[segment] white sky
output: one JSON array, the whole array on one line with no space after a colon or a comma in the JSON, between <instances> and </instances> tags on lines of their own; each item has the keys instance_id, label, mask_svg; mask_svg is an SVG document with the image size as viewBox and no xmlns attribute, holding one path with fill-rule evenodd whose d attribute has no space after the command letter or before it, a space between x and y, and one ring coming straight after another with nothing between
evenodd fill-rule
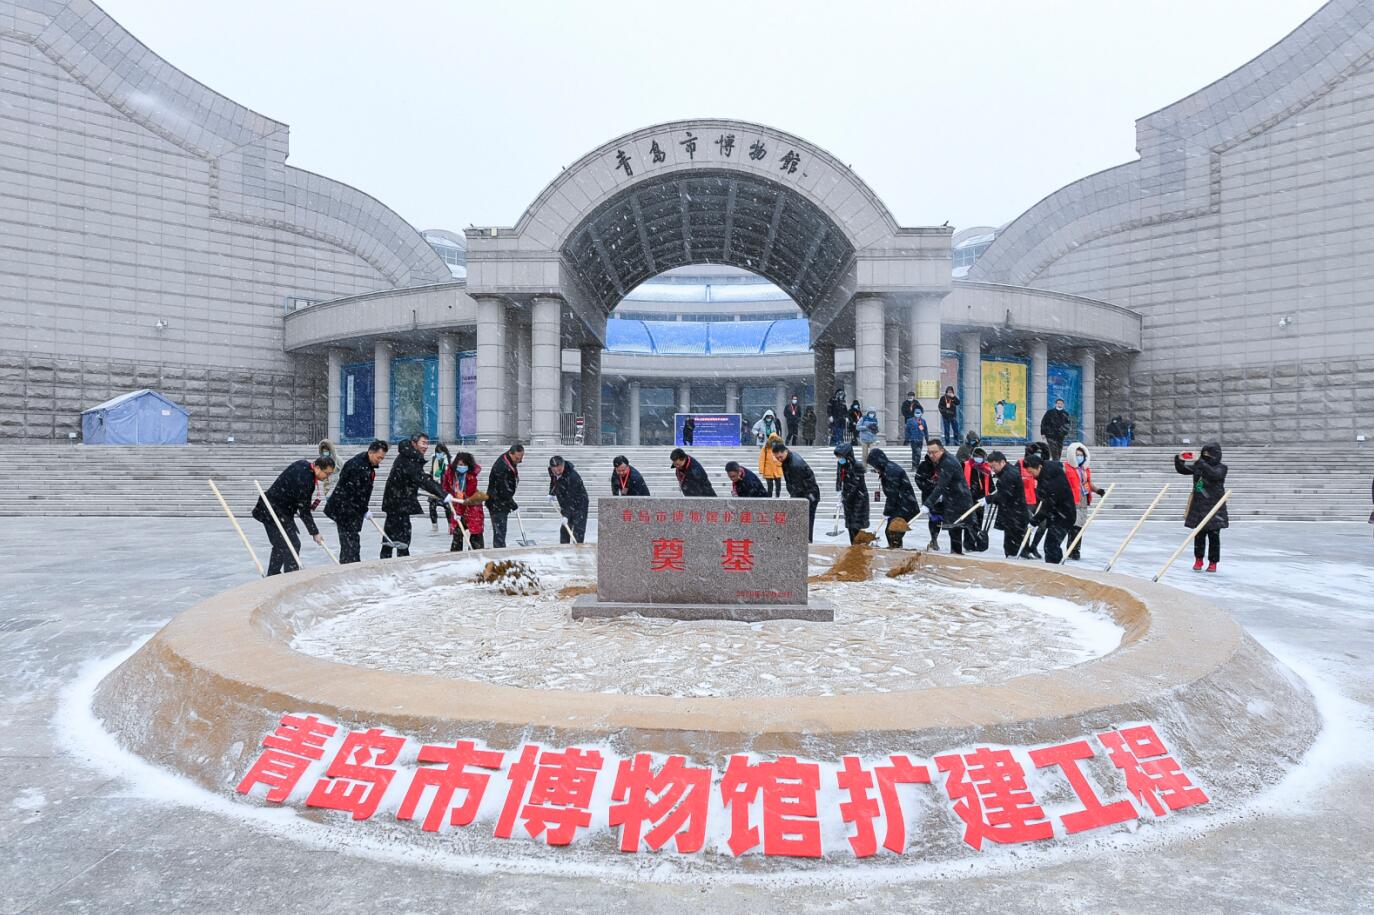
<instances>
[{"instance_id":1,"label":"white sky","mask_svg":"<svg viewBox=\"0 0 1374 915\"><path fill-rule=\"evenodd\" d=\"M385 202L420 229L512 224L561 167L617 135L657 122L687 117L728 117L760 122L807 138L852 165L904 224L1001 224L1069 181L1134 158L1134 120L1219 78L1269 47L1321 6L1319 0L907 0L889 2L661 0L657 3L433 0L233 0L211 3L177 0L103 0L102 7L150 48L212 89L292 127L290 163L351 184Z\"/></svg>"}]
</instances>

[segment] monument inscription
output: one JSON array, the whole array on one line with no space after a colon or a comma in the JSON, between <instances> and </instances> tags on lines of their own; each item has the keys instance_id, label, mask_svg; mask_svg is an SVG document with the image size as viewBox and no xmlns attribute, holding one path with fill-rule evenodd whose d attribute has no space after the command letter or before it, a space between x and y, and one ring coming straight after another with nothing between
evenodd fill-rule
<instances>
[{"instance_id":1,"label":"monument inscription","mask_svg":"<svg viewBox=\"0 0 1374 915\"><path fill-rule=\"evenodd\" d=\"M834 612L828 603L808 600L808 503L799 499L608 497L598 501L597 592L574 601L573 618L617 616L632 613L681 619L730 619L751 622L779 618L832 621Z\"/></svg>"}]
</instances>

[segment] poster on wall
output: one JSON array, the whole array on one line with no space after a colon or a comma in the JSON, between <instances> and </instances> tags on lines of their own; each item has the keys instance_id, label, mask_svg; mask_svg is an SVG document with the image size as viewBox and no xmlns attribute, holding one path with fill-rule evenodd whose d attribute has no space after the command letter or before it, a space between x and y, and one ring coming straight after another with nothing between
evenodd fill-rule
<instances>
[{"instance_id":1,"label":"poster on wall","mask_svg":"<svg viewBox=\"0 0 1374 915\"><path fill-rule=\"evenodd\" d=\"M1083 424L1082 407L1082 370L1080 366L1051 362L1048 366L1047 375L1048 405L1052 407L1056 399L1064 399L1066 411L1072 419L1070 438L1081 441Z\"/></svg>"},{"instance_id":2,"label":"poster on wall","mask_svg":"<svg viewBox=\"0 0 1374 915\"><path fill-rule=\"evenodd\" d=\"M476 411L477 361L475 352L461 353L458 358L458 435L464 442L476 436Z\"/></svg>"},{"instance_id":3,"label":"poster on wall","mask_svg":"<svg viewBox=\"0 0 1374 915\"><path fill-rule=\"evenodd\" d=\"M1027 439L1028 385L1028 366L1025 362L1003 359L990 359L985 357L982 362L982 412L981 435L986 440L1012 440L1023 441Z\"/></svg>"},{"instance_id":4,"label":"poster on wall","mask_svg":"<svg viewBox=\"0 0 1374 915\"><path fill-rule=\"evenodd\" d=\"M739 447L741 438L741 413L675 413L675 444L681 446L710 446ZM693 428L690 442L684 434L685 423L689 418L693 420Z\"/></svg>"}]
</instances>

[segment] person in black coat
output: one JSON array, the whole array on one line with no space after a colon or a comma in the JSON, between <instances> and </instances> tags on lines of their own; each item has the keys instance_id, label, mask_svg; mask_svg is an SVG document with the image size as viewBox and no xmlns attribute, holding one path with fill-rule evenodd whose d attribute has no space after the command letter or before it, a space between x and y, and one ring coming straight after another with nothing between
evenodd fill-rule
<instances>
[{"instance_id":1,"label":"person in black coat","mask_svg":"<svg viewBox=\"0 0 1374 915\"><path fill-rule=\"evenodd\" d=\"M934 486L928 501L942 517L942 526L949 531L952 554L963 554L963 527L950 528L972 505L972 497L961 466L954 455L946 450L941 439L929 441L927 453L934 465Z\"/></svg>"},{"instance_id":2,"label":"person in black coat","mask_svg":"<svg viewBox=\"0 0 1374 915\"><path fill-rule=\"evenodd\" d=\"M682 429L682 436L683 444L690 446L694 444L695 420L693 416L688 416L684 421Z\"/></svg>"},{"instance_id":3,"label":"person in black coat","mask_svg":"<svg viewBox=\"0 0 1374 915\"><path fill-rule=\"evenodd\" d=\"M883 514L887 519L886 536L890 549L903 547L905 530L893 530L893 523L898 517L908 524L920 512L920 503L907 473L900 463L889 458L881 448L872 448L866 461L878 473L884 498Z\"/></svg>"},{"instance_id":4,"label":"person in black coat","mask_svg":"<svg viewBox=\"0 0 1374 915\"><path fill-rule=\"evenodd\" d=\"M1065 402L1061 399L1057 399L1053 408L1046 411L1042 418L1040 425L1040 433L1049 446L1051 459L1057 461L1061 458L1063 446L1072 426L1071 418L1065 409Z\"/></svg>"},{"instance_id":5,"label":"person in black coat","mask_svg":"<svg viewBox=\"0 0 1374 915\"><path fill-rule=\"evenodd\" d=\"M716 497L714 489L704 468L679 447L670 453L670 461L675 470L677 479L683 496L692 497Z\"/></svg>"},{"instance_id":6,"label":"person in black coat","mask_svg":"<svg viewBox=\"0 0 1374 915\"><path fill-rule=\"evenodd\" d=\"M1045 460L1037 453L1024 458L1023 465L1027 472L1036 478L1036 498L1041 521L1047 525L1047 533L1044 542L1044 555L1048 564L1060 564L1063 558L1063 541L1068 535L1076 520L1077 508L1070 485L1061 463L1053 460Z\"/></svg>"},{"instance_id":7,"label":"person in black coat","mask_svg":"<svg viewBox=\"0 0 1374 915\"><path fill-rule=\"evenodd\" d=\"M360 562L360 533L364 522L370 515L370 502L377 470L389 450L389 445L383 440L374 440L365 451L355 455L344 464L338 479L325 504L324 514L335 522L340 544L340 564Z\"/></svg>"},{"instance_id":8,"label":"person in black coat","mask_svg":"<svg viewBox=\"0 0 1374 915\"><path fill-rule=\"evenodd\" d=\"M901 415L903 426L907 420L916 416L918 411L923 412L923 407L920 401L917 399L914 391L909 391L905 399L900 406Z\"/></svg>"},{"instance_id":9,"label":"person in black coat","mask_svg":"<svg viewBox=\"0 0 1374 915\"><path fill-rule=\"evenodd\" d=\"M627 457L623 455L617 455L613 460L613 471L611 477L611 491L613 496L650 496L650 492L640 472L630 464Z\"/></svg>"},{"instance_id":10,"label":"person in black coat","mask_svg":"<svg viewBox=\"0 0 1374 915\"><path fill-rule=\"evenodd\" d=\"M1184 525L1190 529L1197 529L1206 515L1215 507L1225 493L1225 485L1228 469L1221 461L1222 451L1219 443L1209 443L1201 449L1200 458L1188 464L1181 455L1175 456L1175 470L1180 474L1193 476L1193 484ZM1229 526L1227 505L1223 506L1194 537L1195 571L1202 571L1204 552L1208 560L1207 572L1215 572L1220 558L1220 530Z\"/></svg>"},{"instance_id":11,"label":"person in black coat","mask_svg":"<svg viewBox=\"0 0 1374 915\"><path fill-rule=\"evenodd\" d=\"M743 498L769 498L767 488L756 474L734 461L730 461L725 466L727 477L731 480L733 496Z\"/></svg>"},{"instance_id":12,"label":"person in black coat","mask_svg":"<svg viewBox=\"0 0 1374 915\"><path fill-rule=\"evenodd\" d=\"M839 495L850 543L853 543L858 532L867 528L870 522L869 509L869 495L867 485L865 465L855 459L853 445L843 444L834 448L836 460L836 479L835 488Z\"/></svg>"},{"instance_id":13,"label":"person in black coat","mask_svg":"<svg viewBox=\"0 0 1374 915\"><path fill-rule=\"evenodd\" d=\"M782 442L775 442L772 447L773 454L782 464L785 485L790 497L807 499L809 506L808 542L812 542L815 518L821 494L814 472L798 454L793 454Z\"/></svg>"},{"instance_id":14,"label":"person in black coat","mask_svg":"<svg viewBox=\"0 0 1374 915\"><path fill-rule=\"evenodd\" d=\"M938 537L941 530L942 515L932 505L931 501L935 488L935 479L936 473L935 464L928 453L924 453L914 469L915 485L920 495L923 506L927 509L927 521L930 540L926 550L938 551Z\"/></svg>"},{"instance_id":15,"label":"person in black coat","mask_svg":"<svg viewBox=\"0 0 1374 915\"><path fill-rule=\"evenodd\" d=\"M292 554L292 548L298 555L301 541L294 521L298 515L315 542L323 546L324 541L310 512L317 484L327 480L335 470L335 460L329 456L322 456L312 461L303 459L293 462L281 473L266 491L266 500L271 506L270 510L260 495L252 511L252 516L263 524L271 544L268 576L297 570L299 566ZM278 520L291 544L289 548L278 527Z\"/></svg>"},{"instance_id":16,"label":"person in black coat","mask_svg":"<svg viewBox=\"0 0 1374 915\"><path fill-rule=\"evenodd\" d=\"M577 543L583 543L589 512L589 499L585 485L571 461L565 461L559 454L550 458L549 467L550 482L549 495L557 501L561 515L567 522L566 527L560 524L560 543L570 543L568 528Z\"/></svg>"},{"instance_id":17,"label":"person in black coat","mask_svg":"<svg viewBox=\"0 0 1374 915\"><path fill-rule=\"evenodd\" d=\"M508 516L519 508L514 498L519 482L519 466L524 456L524 446L516 442L495 461L489 473L487 510L491 520L493 548L505 548L506 542Z\"/></svg>"},{"instance_id":18,"label":"person in black coat","mask_svg":"<svg viewBox=\"0 0 1374 915\"><path fill-rule=\"evenodd\" d=\"M788 403L784 408L783 413L786 435L785 443L794 447L798 442L798 438L801 430L802 420L802 409L797 395L792 395Z\"/></svg>"},{"instance_id":19,"label":"person in black coat","mask_svg":"<svg viewBox=\"0 0 1374 915\"><path fill-rule=\"evenodd\" d=\"M849 410L844 399L844 388L838 388L827 406L827 415L830 444L834 446L842 443L849 414Z\"/></svg>"},{"instance_id":20,"label":"person in black coat","mask_svg":"<svg viewBox=\"0 0 1374 915\"><path fill-rule=\"evenodd\" d=\"M429 446L429 437L423 433L416 433L410 440L401 442L383 493L382 508L387 517L383 527L387 540L395 543L395 556L409 556L409 546L412 537L411 516L421 513L417 492L422 488L436 500L450 506L453 500L451 495L446 494L427 468L425 456ZM384 542L379 557L385 559L392 557L393 547Z\"/></svg>"},{"instance_id":21,"label":"person in black coat","mask_svg":"<svg viewBox=\"0 0 1374 915\"><path fill-rule=\"evenodd\" d=\"M998 508L995 526L1003 531L1004 555L1010 559L1017 556L1028 525L1029 514L1025 496L1025 488L1019 466L1008 462L1005 453L995 449L988 457L988 464L993 473L994 488L987 498L989 503Z\"/></svg>"}]
</instances>

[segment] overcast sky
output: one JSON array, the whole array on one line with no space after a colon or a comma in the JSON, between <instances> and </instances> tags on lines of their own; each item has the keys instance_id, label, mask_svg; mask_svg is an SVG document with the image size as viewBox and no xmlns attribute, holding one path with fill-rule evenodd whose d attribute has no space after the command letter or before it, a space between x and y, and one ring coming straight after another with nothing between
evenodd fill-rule
<instances>
[{"instance_id":1,"label":"overcast sky","mask_svg":"<svg viewBox=\"0 0 1374 915\"><path fill-rule=\"evenodd\" d=\"M1322 5L1316 0L930 0L791 2L684 0L658 3L430 0L232 0L215 4L182 0L102 0L105 9L154 51L208 86L291 127L290 163L351 184L385 202L420 229L512 224L561 167L616 136L649 124L686 117L727 117L755 121L794 133L829 150L866 180L903 224L1001 224L1069 181L1136 157L1134 120L1219 78L1269 47Z\"/></svg>"}]
</instances>

